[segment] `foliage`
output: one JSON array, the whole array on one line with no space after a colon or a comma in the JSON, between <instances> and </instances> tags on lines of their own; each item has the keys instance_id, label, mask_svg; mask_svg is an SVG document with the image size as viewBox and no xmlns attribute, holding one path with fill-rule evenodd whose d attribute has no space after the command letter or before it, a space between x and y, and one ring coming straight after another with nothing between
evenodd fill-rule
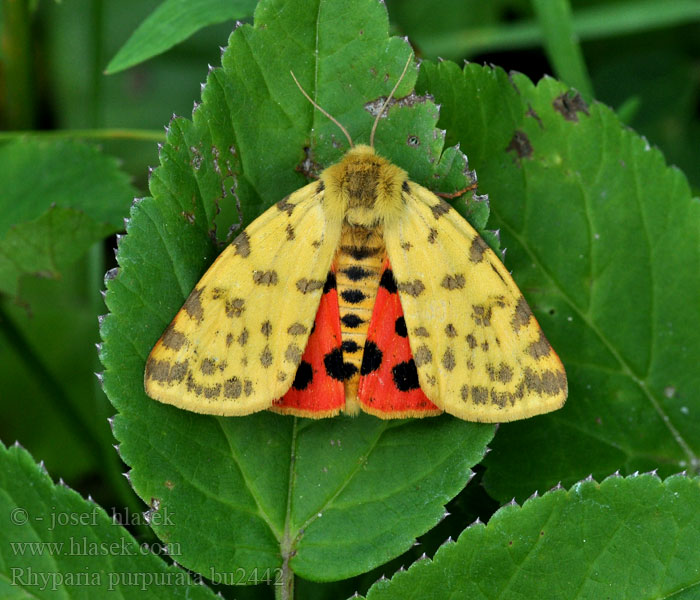
<instances>
[{"instance_id":1,"label":"foliage","mask_svg":"<svg viewBox=\"0 0 700 600\"><path fill-rule=\"evenodd\" d=\"M54 582L66 597L100 597L112 573L129 574L145 589L118 580L121 595L210 597L210 588L232 598L287 597L295 581L297 598L339 598L359 591L368 598L449 597L577 597L693 597L700 582L700 560L692 534L697 529L700 438L699 321L700 269L698 151L697 3L677 1L671 9L647 0L589 3L456 0L382 4L372 0L262 0L251 15L252 2L146 2L133 16L119 3L44 3L32 14L26 2L9 3L4 19L2 126L6 129L36 128L39 139L10 131L0 134L0 291L0 358L4 415L0 439L19 439L58 476L118 515L140 515L124 528L113 525L105 511L47 477L24 449L0 446L0 513L29 515L31 523L0 526L0 587L3 597L49 596ZM423 62L409 70L396 95L416 94L392 106L378 127L376 148L425 186L444 192L462 188L469 169L478 174L479 192L452 201L495 247L507 248L506 262L568 370L570 394L565 408L553 414L497 427L445 418L388 422L366 417L310 421L265 413L237 419L196 415L156 403L143 395L144 358L203 272L233 233L342 155L346 139L299 92L288 73L291 67L306 91L362 142L367 142L372 106L392 89L412 48L387 32L406 33ZM105 271L107 315L101 322L104 394L88 377L98 366L89 345L96 340L95 316L105 310L95 292ZM51 61L33 69L31 19L42 23ZM78 538L120 550L87 555L53 550ZM115 410L113 432L133 490L123 477L104 418ZM94 514L93 522L47 526L57 514ZM142 544L168 544L170 556L139 555ZM126 236L118 238L117 262L105 252L127 217ZM146 187L143 176L154 153L145 140L162 142ZM101 582L80 587L66 577L80 571ZM186 114L195 100L192 117L171 119L164 135L155 131L171 113ZM13 575L48 573L50 584L32 583ZM161 590L154 576L177 578L177 585ZM463 67L436 55L476 60ZM546 59L559 79L542 78ZM200 94L194 85L212 63ZM626 124L646 133L665 155ZM30 541L40 554L20 554ZM235 18L245 19L227 39ZM54 84L38 75L49 68ZM543 51L513 49L542 44Z\"/></svg>"}]
</instances>

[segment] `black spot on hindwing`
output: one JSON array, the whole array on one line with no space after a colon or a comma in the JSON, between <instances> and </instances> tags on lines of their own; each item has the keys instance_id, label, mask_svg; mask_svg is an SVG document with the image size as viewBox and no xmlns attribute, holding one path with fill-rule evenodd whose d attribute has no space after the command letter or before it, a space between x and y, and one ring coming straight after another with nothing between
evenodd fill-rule
<instances>
[{"instance_id":1,"label":"black spot on hindwing","mask_svg":"<svg viewBox=\"0 0 700 600\"><path fill-rule=\"evenodd\" d=\"M362 376L366 375L378 369L381 364L383 356L382 352L374 342L368 340L365 344L360 372Z\"/></svg>"},{"instance_id":2,"label":"black spot on hindwing","mask_svg":"<svg viewBox=\"0 0 700 600\"><path fill-rule=\"evenodd\" d=\"M392 374L394 382L397 388L400 391L406 392L420 387L418 377L417 369L414 360L412 359L408 361L399 363L392 368Z\"/></svg>"},{"instance_id":3,"label":"black spot on hindwing","mask_svg":"<svg viewBox=\"0 0 700 600\"><path fill-rule=\"evenodd\" d=\"M340 381L344 381L354 375L357 371L357 367L355 365L343 361L343 356L341 348L335 348L324 356L324 364L327 374L332 378Z\"/></svg>"}]
</instances>

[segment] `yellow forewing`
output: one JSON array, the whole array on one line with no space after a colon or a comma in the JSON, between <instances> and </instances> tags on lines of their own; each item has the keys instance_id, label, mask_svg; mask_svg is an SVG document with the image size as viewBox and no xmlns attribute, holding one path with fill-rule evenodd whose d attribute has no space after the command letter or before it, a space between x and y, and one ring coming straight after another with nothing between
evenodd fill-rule
<instances>
[{"instance_id":1,"label":"yellow forewing","mask_svg":"<svg viewBox=\"0 0 700 600\"><path fill-rule=\"evenodd\" d=\"M163 402L200 413L224 415L244 415L267 408L290 388L311 330L329 269L340 238L341 220L329 218L324 206L324 193L321 185L311 183L269 209L249 226L216 260L197 285L151 352L146 365L145 386L148 395Z\"/></svg>"},{"instance_id":2,"label":"yellow forewing","mask_svg":"<svg viewBox=\"0 0 700 600\"><path fill-rule=\"evenodd\" d=\"M567 396L566 376L560 360L549 344L525 300L507 270L472 227L449 205L421 186L411 182L408 191L403 193L404 209L400 217L385 224L384 234L388 255L396 280L421 387L430 400L448 413L472 421L499 422L515 420L551 411L561 407Z\"/></svg>"}]
</instances>

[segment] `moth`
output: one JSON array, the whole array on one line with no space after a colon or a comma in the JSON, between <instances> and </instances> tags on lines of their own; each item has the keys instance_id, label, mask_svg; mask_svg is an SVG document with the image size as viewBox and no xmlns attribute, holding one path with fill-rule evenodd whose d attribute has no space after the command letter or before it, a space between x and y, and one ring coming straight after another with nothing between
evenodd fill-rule
<instances>
[{"instance_id":1,"label":"moth","mask_svg":"<svg viewBox=\"0 0 700 600\"><path fill-rule=\"evenodd\" d=\"M353 146L349 133L301 90L312 103L340 126L352 146L339 162L325 169L317 180L286 196L250 224L219 256L203 276L150 353L145 368L145 390L153 399L199 413L239 417L265 409L313 419L363 411L384 419L431 416L445 412L469 421L505 422L560 409L567 397L567 382L564 369L507 269L473 228L448 203L409 178L405 171L378 155L372 147L376 125L399 84L399 80L374 121L369 144Z\"/></svg>"}]
</instances>

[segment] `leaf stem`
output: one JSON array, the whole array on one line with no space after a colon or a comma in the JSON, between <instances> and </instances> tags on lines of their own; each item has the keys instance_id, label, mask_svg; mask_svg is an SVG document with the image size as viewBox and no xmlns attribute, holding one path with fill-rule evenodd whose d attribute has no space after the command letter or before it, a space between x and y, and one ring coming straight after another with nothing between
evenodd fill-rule
<instances>
[{"instance_id":1,"label":"leaf stem","mask_svg":"<svg viewBox=\"0 0 700 600\"><path fill-rule=\"evenodd\" d=\"M33 128L36 120L36 101L31 39L31 22L29 4L28 0L2 0L2 30L1 34L5 81L4 89L7 114L7 123L10 127L25 128Z\"/></svg>"},{"instance_id":2,"label":"leaf stem","mask_svg":"<svg viewBox=\"0 0 700 600\"><path fill-rule=\"evenodd\" d=\"M294 416L292 434L291 438L290 459L288 478L288 487L287 502L283 537L280 543L281 556L283 560L282 567L282 572L280 584L275 586L275 600L293 600L294 596L294 575L289 563L294 554L294 541L290 530L292 495L295 481L296 443L298 419Z\"/></svg>"},{"instance_id":3,"label":"leaf stem","mask_svg":"<svg viewBox=\"0 0 700 600\"><path fill-rule=\"evenodd\" d=\"M165 133L157 130L125 129L116 128L110 129L101 129L52 130L43 130L39 131L27 130L4 131L0 132L0 141L9 140L13 140L25 137L34 137L54 139L124 139L134 141L165 142Z\"/></svg>"},{"instance_id":4,"label":"leaf stem","mask_svg":"<svg viewBox=\"0 0 700 600\"><path fill-rule=\"evenodd\" d=\"M593 88L586 68L578 38L574 30L572 11L568 0L532 0L533 7L538 19L544 38L544 46L550 63L557 77L569 85L575 88L589 101L593 98Z\"/></svg>"}]
</instances>

